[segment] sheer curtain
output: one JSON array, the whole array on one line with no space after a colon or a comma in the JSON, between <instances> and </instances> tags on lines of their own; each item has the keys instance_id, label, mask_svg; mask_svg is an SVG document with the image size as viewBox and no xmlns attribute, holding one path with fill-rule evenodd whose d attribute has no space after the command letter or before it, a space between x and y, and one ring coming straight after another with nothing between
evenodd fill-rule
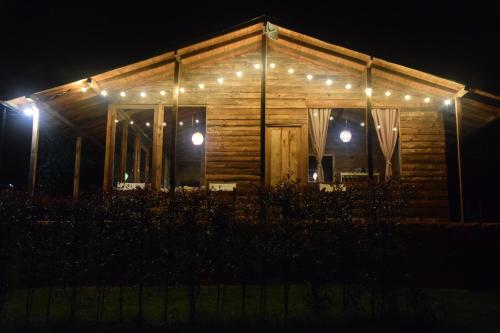
<instances>
[{"instance_id":1,"label":"sheer curtain","mask_svg":"<svg viewBox=\"0 0 500 333\"><path fill-rule=\"evenodd\" d=\"M309 117L309 130L310 142L312 143L313 151L317 161L317 172L316 170L318 176L317 180L320 182L324 182L324 173L321 161L323 157L325 149L328 130L329 120L331 109L309 109L308 115Z\"/></svg>"},{"instance_id":2,"label":"sheer curtain","mask_svg":"<svg viewBox=\"0 0 500 333\"><path fill-rule=\"evenodd\" d=\"M391 161L398 138L398 113L397 109L372 109L372 114L374 121L378 139L381 150L385 158L386 164L385 177L386 181L392 177L392 165Z\"/></svg>"}]
</instances>

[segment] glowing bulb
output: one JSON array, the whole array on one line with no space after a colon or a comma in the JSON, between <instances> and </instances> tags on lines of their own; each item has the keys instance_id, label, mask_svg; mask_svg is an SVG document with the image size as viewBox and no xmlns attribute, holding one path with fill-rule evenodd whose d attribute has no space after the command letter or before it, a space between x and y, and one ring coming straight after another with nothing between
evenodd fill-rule
<instances>
[{"instance_id":1,"label":"glowing bulb","mask_svg":"<svg viewBox=\"0 0 500 333\"><path fill-rule=\"evenodd\" d=\"M361 127L364 127L365 125L364 121L363 123L362 121L360 124Z\"/></svg>"},{"instance_id":2,"label":"glowing bulb","mask_svg":"<svg viewBox=\"0 0 500 333\"><path fill-rule=\"evenodd\" d=\"M445 105L447 106L451 105L451 100L450 99L446 99L444 102Z\"/></svg>"},{"instance_id":3,"label":"glowing bulb","mask_svg":"<svg viewBox=\"0 0 500 333\"><path fill-rule=\"evenodd\" d=\"M26 107L23 111L26 116L32 116L34 113L34 111L32 107Z\"/></svg>"},{"instance_id":4,"label":"glowing bulb","mask_svg":"<svg viewBox=\"0 0 500 333\"><path fill-rule=\"evenodd\" d=\"M179 123L180 126L183 126L183 122L181 120Z\"/></svg>"},{"instance_id":5,"label":"glowing bulb","mask_svg":"<svg viewBox=\"0 0 500 333\"><path fill-rule=\"evenodd\" d=\"M352 87L353 86L349 83L345 85L345 89L350 90Z\"/></svg>"},{"instance_id":6,"label":"glowing bulb","mask_svg":"<svg viewBox=\"0 0 500 333\"><path fill-rule=\"evenodd\" d=\"M313 79L313 75L309 74L305 77L309 80L312 80Z\"/></svg>"},{"instance_id":7,"label":"glowing bulb","mask_svg":"<svg viewBox=\"0 0 500 333\"><path fill-rule=\"evenodd\" d=\"M289 74L293 74L294 73L294 69L293 68L289 68L288 71Z\"/></svg>"},{"instance_id":8,"label":"glowing bulb","mask_svg":"<svg viewBox=\"0 0 500 333\"><path fill-rule=\"evenodd\" d=\"M120 93L121 98L122 97L126 97L126 92L122 91Z\"/></svg>"},{"instance_id":9,"label":"glowing bulb","mask_svg":"<svg viewBox=\"0 0 500 333\"><path fill-rule=\"evenodd\" d=\"M331 116L330 115L329 120L333 120L334 118L335 117Z\"/></svg>"},{"instance_id":10,"label":"glowing bulb","mask_svg":"<svg viewBox=\"0 0 500 333\"><path fill-rule=\"evenodd\" d=\"M180 93L184 93L185 92L185 88L182 87L179 89Z\"/></svg>"},{"instance_id":11,"label":"glowing bulb","mask_svg":"<svg viewBox=\"0 0 500 333\"><path fill-rule=\"evenodd\" d=\"M331 79L327 79L325 82L326 85L330 86L333 82Z\"/></svg>"},{"instance_id":12,"label":"glowing bulb","mask_svg":"<svg viewBox=\"0 0 500 333\"><path fill-rule=\"evenodd\" d=\"M199 123L199 120L197 119L195 119L195 123Z\"/></svg>"},{"instance_id":13,"label":"glowing bulb","mask_svg":"<svg viewBox=\"0 0 500 333\"><path fill-rule=\"evenodd\" d=\"M224 82L224 78L221 77L217 79L217 81L220 85L221 84Z\"/></svg>"},{"instance_id":14,"label":"glowing bulb","mask_svg":"<svg viewBox=\"0 0 500 333\"><path fill-rule=\"evenodd\" d=\"M313 175L313 180L316 181L318 177L318 176L317 172L314 172Z\"/></svg>"},{"instance_id":15,"label":"glowing bulb","mask_svg":"<svg viewBox=\"0 0 500 333\"><path fill-rule=\"evenodd\" d=\"M148 127L151 125L149 124L151 123L147 122L144 124Z\"/></svg>"},{"instance_id":16,"label":"glowing bulb","mask_svg":"<svg viewBox=\"0 0 500 333\"><path fill-rule=\"evenodd\" d=\"M411 96L409 95L405 95L404 99L407 101L409 101L411 98Z\"/></svg>"},{"instance_id":17,"label":"glowing bulb","mask_svg":"<svg viewBox=\"0 0 500 333\"><path fill-rule=\"evenodd\" d=\"M108 94L106 90L102 90L101 93L101 95L105 97L105 96L109 95Z\"/></svg>"},{"instance_id":18,"label":"glowing bulb","mask_svg":"<svg viewBox=\"0 0 500 333\"><path fill-rule=\"evenodd\" d=\"M380 129L382 127L379 125L377 125L377 129Z\"/></svg>"},{"instance_id":19,"label":"glowing bulb","mask_svg":"<svg viewBox=\"0 0 500 333\"><path fill-rule=\"evenodd\" d=\"M201 89L204 89L205 87L206 86L202 83L201 83L197 86Z\"/></svg>"},{"instance_id":20,"label":"glowing bulb","mask_svg":"<svg viewBox=\"0 0 500 333\"><path fill-rule=\"evenodd\" d=\"M318 112L314 112L314 116L318 117L316 116L318 116Z\"/></svg>"},{"instance_id":21,"label":"glowing bulb","mask_svg":"<svg viewBox=\"0 0 500 333\"><path fill-rule=\"evenodd\" d=\"M397 131L397 128L395 127L394 126L393 131Z\"/></svg>"},{"instance_id":22,"label":"glowing bulb","mask_svg":"<svg viewBox=\"0 0 500 333\"><path fill-rule=\"evenodd\" d=\"M275 63L272 63L268 66L270 66L270 68L274 69L276 67Z\"/></svg>"},{"instance_id":23,"label":"glowing bulb","mask_svg":"<svg viewBox=\"0 0 500 333\"><path fill-rule=\"evenodd\" d=\"M161 96L165 96L166 94L167 93L163 90L161 90L160 93Z\"/></svg>"},{"instance_id":24,"label":"glowing bulb","mask_svg":"<svg viewBox=\"0 0 500 333\"><path fill-rule=\"evenodd\" d=\"M372 88L366 88L365 91L366 95L368 96L372 96Z\"/></svg>"},{"instance_id":25,"label":"glowing bulb","mask_svg":"<svg viewBox=\"0 0 500 333\"><path fill-rule=\"evenodd\" d=\"M130 125L133 125L134 123L134 121L132 119L130 122Z\"/></svg>"},{"instance_id":26,"label":"glowing bulb","mask_svg":"<svg viewBox=\"0 0 500 333\"><path fill-rule=\"evenodd\" d=\"M192 135L192 143L197 146L201 145L203 143L204 139L204 138L202 134L203 133L197 132Z\"/></svg>"},{"instance_id":27,"label":"glowing bulb","mask_svg":"<svg viewBox=\"0 0 500 333\"><path fill-rule=\"evenodd\" d=\"M166 125L166 122L163 122L163 127L167 126Z\"/></svg>"},{"instance_id":28,"label":"glowing bulb","mask_svg":"<svg viewBox=\"0 0 500 333\"><path fill-rule=\"evenodd\" d=\"M391 90L390 92L389 90L385 92L385 96L389 97L390 95L391 97L392 92L391 94Z\"/></svg>"},{"instance_id":29,"label":"glowing bulb","mask_svg":"<svg viewBox=\"0 0 500 333\"><path fill-rule=\"evenodd\" d=\"M143 99L144 98L146 97L146 93L145 92L141 92L140 95Z\"/></svg>"},{"instance_id":30,"label":"glowing bulb","mask_svg":"<svg viewBox=\"0 0 500 333\"><path fill-rule=\"evenodd\" d=\"M424 98L424 102L427 103L431 102L430 101L430 99L431 98L428 97Z\"/></svg>"},{"instance_id":31,"label":"glowing bulb","mask_svg":"<svg viewBox=\"0 0 500 333\"><path fill-rule=\"evenodd\" d=\"M236 74L237 77L242 77L243 73L242 71L237 71Z\"/></svg>"},{"instance_id":32,"label":"glowing bulb","mask_svg":"<svg viewBox=\"0 0 500 333\"><path fill-rule=\"evenodd\" d=\"M115 123L118 123L118 119L115 119Z\"/></svg>"},{"instance_id":33,"label":"glowing bulb","mask_svg":"<svg viewBox=\"0 0 500 333\"><path fill-rule=\"evenodd\" d=\"M261 64L258 63L254 64L254 68L257 69L261 68L260 67L260 65Z\"/></svg>"},{"instance_id":34,"label":"glowing bulb","mask_svg":"<svg viewBox=\"0 0 500 333\"><path fill-rule=\"evenodd\" d=\"M345 129L340 132L340 137L341 141L346 143L350 141L351 141L352 135L352 134L349 130Z\"/></svg>"},{"instance_id":35,"label":"glowing bulb","mask_svg":"<svg viewBox=\"0 0 500 333\"><path fill-rule=\"evenodd\" d=\"M86 92L88 88L86 86L82 86L81 89L81 90L84 94Z\"/></svg>"}]
</instances>

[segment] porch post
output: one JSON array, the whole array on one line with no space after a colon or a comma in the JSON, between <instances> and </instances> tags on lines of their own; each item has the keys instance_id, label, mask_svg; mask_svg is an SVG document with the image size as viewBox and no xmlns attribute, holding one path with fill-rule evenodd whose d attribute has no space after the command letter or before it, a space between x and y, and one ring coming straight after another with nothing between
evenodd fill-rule
<instances>
[{"instance_id":1,"label":"porch post","mask_svg":"<svg viewBox=\"0 0 500 333\"><path fill-rule=\"evenodd\" d=\"M78 200L79 196L80 171L81 157L82 136L77 136L76 140L75 157L74 169L73 188L73 200Z\"/></svg>"},{"instance_id":2,"label":"porch post","mask_svg":"<svg viewBox=\"0 0 500 333\"><path fill-rule=\"evenodd\" d=\"M152 160L152 175L151 180L152 188L154 191L158 191L161 189L162 167L163 138L163 129L164 111L164 107L161 103L155 106L154 112L153 133Z\"/></svg>"},{"instance_id":3,"label":"porch post","mask_svg":"<svg viewBox=\"0 0 500 333\"><path fill-rule=\"evenodd\" d=\"M149 149L145 149L145 155L144 168L145 178L145 182L148 182L150 179L150 156Z\"/></svg>"},{"instance_id":4,"label":"porch post","mask_svg":"<svg viewBox=\"0 0 500 333\"><path fill-rule=\"evenodd\" d=\"M459 219L460 223L464 223L464 203L463 180L462 155L462 138L463 140L462 131L462 105L460 97L455 97L454 99L456 122L456 131L457 153L457 164L458 168L459 188Z\"/></svg>"},{"instance_id":5,"label":"porch post","mask_svg":"<svg viewBox=\"0 0 500 333\"><path fill-rule=\"evenodd\" d=\"M178 110L179 98L179 81L181 61L179 56L176 55L175 62L174 72L173 91L173 103L171 115L171 126L169 154L170 160L170 189L175 190L176 184L175 165L176 167L176 145L177 123Z\"/></svg>"},{"instance_id":6,"label":"porch post","mask_svg":"<svg viewBox=\"0 0 500 333\"><path fill-rule=\"evenodd\" d=\"M28 184L28 193L32 196L34 195L36 179L37 163L38 156L39 138L39 133L40 113L38 109L34 108L32 119L32 135L30 157L30 164Z\"/></svg>"},{"instance_id":7,"label":"porch post","mask_svg":"<svg viewBox=\"0 0 500 333\"><path fill-rule=\"evenodd\" d=\"M373 161L372 140L373 134L374 122L373 118L371 114L372 108L372 75L371 66L372 64L371 61L367 64L366 71L365 93L366 99L366 111L365 116L366 132L366 144L367 158L368 176L370 181L374 180L373 179Z\"/></svg>"},{"instance_id":8,"label":"porch post","mask_svg":"<svg viewBox=\"0 0 500 333\"><path fill-rule=\"evenodd\" d=\"M125 177L127 160L128 130L129 127L127 122L123 120L122 125L122 131L120 155L120 180L121 182L125 182Z\"/></svg>"},{"instance_id":9,"label":"porch post","mask_svg":"<svg viewBox=\"0 0 500 333\"><path fill-rule=\"evenodd\" d=\"M134 139L134 155L133 164L134 162L133 181L135 183L139 183L140 181L141 159L141 137L142 133L140 129L136 128Z\"/></svg>"},{"instance_id":10,"label":"porch post","mask_svg":"<svg viewBox=\"0 0 500 333\"><path fill-rule=\"evenodd\" d=\"M265 152L266 144L265 140L266 138L266 89L267 55L267 49L268 41L266 31L266 22L264 22L263 29L263 33L261 39L261 66L262 64L261 73L261 88L260 119L260 180L262 184L265 184L266 178L266 172L265 168L266 164L266 150Z\"/></svg>"},{"instance_id":11,"label":"porch post","mask_svg":"<svg viewBox=\"0 0 500 333\"><path fill-rule=\"evenodd\" d=\"M115 147L116 125L115 118L116 120L116 108L114 104L108 104L107 118L106 133L106 142L104 162L104 171L103 188L103 192L108 192L111 190L113 181L114 163Z\"/></svg>"}]
</instances>

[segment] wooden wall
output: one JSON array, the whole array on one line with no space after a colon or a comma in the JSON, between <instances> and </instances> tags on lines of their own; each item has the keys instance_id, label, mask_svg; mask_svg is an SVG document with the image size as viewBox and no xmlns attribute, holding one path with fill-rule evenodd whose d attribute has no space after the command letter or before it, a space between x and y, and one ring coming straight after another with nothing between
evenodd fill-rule
<instances>
[{"instance_id":1,"label":"wooden wall","mask_svg":"<svg viewBox=\"0 0 500 333\"><path fill-rule=\"evenodd\" d=\"M438 220L447 219L449 215L447 185L447 175L444 126L442 113L438 110L427 110L401 109L401 126L400 130L401 144L402 176L405 182L415 186L416 196L408 210L410 217L430 218Z\"/></svg>"}]
</instances>

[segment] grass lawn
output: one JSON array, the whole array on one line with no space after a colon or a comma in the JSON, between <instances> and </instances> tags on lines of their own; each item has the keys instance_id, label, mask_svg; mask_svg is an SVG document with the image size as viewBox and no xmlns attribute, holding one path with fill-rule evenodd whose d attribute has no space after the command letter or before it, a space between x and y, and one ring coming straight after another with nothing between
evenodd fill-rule
<instances>
[{"instance_id":1,"label":"grass lawn","mask_svg":"<svg viewBox=\"0 0 500 333\"><path fill-rule=\"evenodd\" d=\"M411 306L406 295L408 290L399 290L397 300L398 317L403 326L408 328L425 321L434 327L439 327L448 331L481 332L500 332L500 293L462 290L426 289L425 293L427 300L421 303L420 311ZM267 299L266 310L264 314L260 311L260 286L255 285L247 286L246 309L244 318L242 314L241 286L228 285L224 289L224 300L217 317L217 286L202 285L197 296L196 314L197 322L206 326L216 322L225 326L240 325L249 330L258 323L267 327L285 327L283 285L271 285L267 287ZM287 331L298 329L300 325L326 323L333 325L356 325L355 323L370 323L370 329L381 323L372 322L370 302L366 293L362 293L349 321L345 319L342 295L342 288L338 286L322 286L322 293L329 296L324 299L319 318L314 318L311 303L310 288L304 285L290 285L289 313ZM26 290L16 290L9 293L1 319L1 326L6 330L67 327L70 314L70 288L56 288L52 290L50 313L47 317L48 288L35 289L29 323L26 314ZM143 292L143 308L144 326L150 328L164 328L164 290L157 287L144 287ZM183 286L169 287L167 318L167 325L171 328L182 327L188 322L189 304L189 289ZM96 310L97 290L93 287L79 288L75 326L89 328L96 327ZM125 327L119 325L119 287L107 287L105 293L104 306L98 327ZM126 287L123 292L122 315L123 325L131 328L136 321L138 312L138 289L134 287ZM431 313L436 317L433 321L429 315ZM409 331L405 327L400 331Z\"/></svg>"}]
</instances>

